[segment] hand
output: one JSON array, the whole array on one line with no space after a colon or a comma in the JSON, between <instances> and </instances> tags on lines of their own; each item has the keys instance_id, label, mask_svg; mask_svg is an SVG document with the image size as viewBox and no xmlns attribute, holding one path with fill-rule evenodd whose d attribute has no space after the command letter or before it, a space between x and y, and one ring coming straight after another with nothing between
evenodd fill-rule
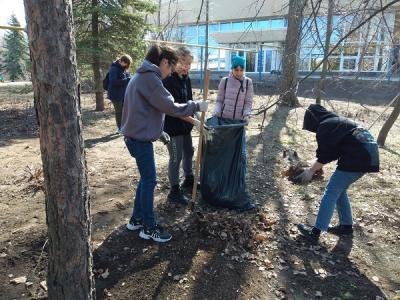
<instances>
[{"instance_id":1,"label":"hand","mask_svg":"<svg viewBox=\"0 0 400 300\"><path fill-rule=\"evenodd\" d=\"M208 107L208 103L205 101L196 101L197 107L198 107L198 111L205 112L207 112Z\"/></svg>"},{"instance_id":2,"label":"hand","mask_svg":"<svg viewBox=\"0 0 400 300\"><path fill-rule=\"evenodd\" d=\"M198 120L194 118L193 119L192 121L194 126L195 126L199 131L201 127L201 122Z\"/></svg>"},{"instance_id":3,"label":"hand","mask_svg":"<svg viewBox=\"0 0 400 300\"><path fill-rule=\"evenodd\" d=\"M314 174L314 171L310 168L306 168L301 174L296 177L295 176L295 180L302 184L309 183L311 181Z\"/></svg>"},{"instance_id":4,"label":"hand","mask_svg":"<svg viewBox=\"0 0 400 300\"><path fill-rule=\"evenodd\" d=\"M163 142L164 145L167 145L170 141L170 137L167 133L163 131L160 136L159 139L162 143Z\"/></svg>"},{"instance_id":5,"label":"hand","mask_svg":"<svg viewBox=\"0 0 400 300\"><path fill-rule=\"evenodd\" d=\"M249 115L245 115L244 117L243 115L243 120L248 124L250 121L251 116Z\"/></svg>"}]
</instances>

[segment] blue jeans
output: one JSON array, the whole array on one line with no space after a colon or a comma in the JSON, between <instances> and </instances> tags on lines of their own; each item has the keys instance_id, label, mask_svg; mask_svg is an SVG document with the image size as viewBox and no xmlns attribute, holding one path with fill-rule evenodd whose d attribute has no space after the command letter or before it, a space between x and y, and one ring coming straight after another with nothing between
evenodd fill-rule
<instances>
[{"instance_id":1,"label":"blue jeans","mask_svg":"<svg viewBox=\"0 0 400 300\"><path fill-rule=\"evenodd\" d=\"M132 218L141 220L145 226L152 227L155 225L154 207L153 208L154 196L154 189L157 183L156 178L156 171L153 147L152 142L142 142L126 137L124 139L127 147L132 157L134 157L140 174L140 179L138 184L134 201L134 206L132 216Z\"/></svg>"},{"instance_id":2,"label":"blue jeans","mask_svg":"<svg viewBox=\"0 0 400 300\"><path fill-rule=\"evenodd\" d=\"M336 206L338 212L339 220L339 224L344 225L352 225L352 214L351 205L347 195L347 190L351 184L352 184L362 177L366 173L358 172L350 172L338 170L336 169L332 175L326 187L320 206L317 218L314 226L322 231L327 231Z\"/></svg>"}]
</instances>

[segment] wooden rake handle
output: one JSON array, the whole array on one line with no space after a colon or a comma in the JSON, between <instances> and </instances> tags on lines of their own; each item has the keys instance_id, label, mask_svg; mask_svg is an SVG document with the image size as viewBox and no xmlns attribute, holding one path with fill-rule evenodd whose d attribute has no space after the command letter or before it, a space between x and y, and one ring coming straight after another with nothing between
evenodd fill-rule
<instances>
[{"instance_id":1,"label":"wooden rake handle","mask_svg":"<svg viewBox=\"0 0 400 300\"><path fill-rule=\"evenodd\" d=\"M196 199L197 185L199 177L199 172L201 160L202 148L202 143L204 126L205 118L205 112L202 112L200 122L201 122L200 129L198 147L196 158L195 167L194 182L192 192L192 199L193 203L194 203ZM209 80L210 75L210 71L208 69L205 73L203 92L203 100L207 100L208 96Z\"/></svg>"}]
</instances>

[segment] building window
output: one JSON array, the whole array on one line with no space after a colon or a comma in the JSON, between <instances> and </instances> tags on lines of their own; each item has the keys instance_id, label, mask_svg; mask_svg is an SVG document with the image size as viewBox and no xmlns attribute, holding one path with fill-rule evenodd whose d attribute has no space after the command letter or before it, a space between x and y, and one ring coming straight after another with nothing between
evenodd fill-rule
<instances>
[{"instance_id":1,"label":"building window","mask_svg":"<svg viewBox=\"0 0 400 300\"><path fill-rule=\"evenodd\" d=\"M310 59L309 57L305 57L300 59L299 68L300 71L310 71Z\"/></svg>"},{"instance_id":2,"label":"building window","mask_svg":"<svg viewBox=\"0 0 400 300\"><path fill-rule=\"evenodd\" d=\"M265 72L270 72L272 67L272 50L266 50L265 53Z\"/></svg>"},{"instance_id":3,"label":"building window","mask_svg":"<svg viewBox=\"0 0 400 300\"><path fill-rule=\"evenodd\" d=\"M285 19L272 19L271 22L271 28L283 28L287 27L285 25Z\"/></svg>"},{"instance_id":4,"label":"building window","mask_svg":"<svg viewBox=\"0 0 400 300\"><path fill-rule=\"evenodd\" d=\"M223 32L228 32L232 30L232 24L230 23L221 23L220 26L220 31Z\"/></svg>"},{"instance_id":5,"label":"building window","mask_svg":"<svg viewBox=\"0 0 400 300\"><path fill-rule=\"evenodd\" d=\"M345 57L347 58L343 58L343 65L342 70L345 71L356 71L357 63L356 65L357 59L355 58L349 58Z\"/></svg>"},{"instance_id":6,"label":"building window","mask_svg":"<svg viewBox=\"0 0 400 300\"><path fill-rule=\"evenodd\" d=\"M197 26L188 26L186 27L186 31L185 35L188 36L197 36Z\"/></svg>"},{"instance_id":7,"label":"building window","mask_svg":"<svg viewBox=\"0 0 400 300\"><path fill-rule=\"evenodd\" d=\"M198 28L198 35L201 36L205 36L206 32L205 34L206 28L205 28L206 26L204 25L199 25Z\"/></svg>"},{"instance_id":8,"label":"building window","mask_svg":"<svg viewBox=\"0 0 400 300\"><path fill-rule=\"evenodd\" d=\"M340 69L340 57L329 57L328 60L328 70L331 71L339 71Z\"/></svg>"},{"instance_id":9,"label":"building window","mask_svg":"<svg viewBox=\"0 0 400 300\"><path fill-rule=\"evenodd\" d=\"M235 31L243 31L244 29L244 27L243 22L233 22L232 25L232 30Z\"/></svg>"},{"instance_id":10,"label":"building window","mask_svg":"<svg viewBox=\"0 0 400 300\"><path fill-rule=\"evenodd\" d=\"M250 22L251 21L247 21L245 22L244 23L244 30L251 30L255 29L256 25L256 21Z\"/></svg>"},{"instance_id":11,"label":"building window","mask_svg":"<svg viewBox=\"0 0 400 300\"><path fill-rule=\"evenodd\" d=\"M317 66L318 65L320 64L323 58L323 55L314 55L314 53L311 57L311 69L314 70ZM321 71L322 69L322 64L318 67L317 71Z\"/></svg>"},{"instance_id":12,"label":"building window","mask_svg":"<svg viewBox=\"0 0 400 300\"><path fill-rule=\"evenodd\" d=\"M219 24L210 24L209 27L209 32L211 33L215 32L219 32Z\"/></svg>"},{"instance_id":13,"label":"building window","mask_svg":"<svg viewBox=\"0 0 400 300\"><path fill-rule=\"evenodd\" d=\"M258 22L257 20L257 25L256 29L261 30L270 28L270 21L268 20L259 20Z\"/></svg>"},{"instance_id":14,"label":"building window","mask_svg":"<svg viewBox=\"0 0 400 300\"><path fill-rule=\"evenodd\" d=\"M374 62L375 64L373 56L368 58L364 57L361 62L361 70L364 71L375 71Z\"/></svg>"},{"instance_id":15,"label":"building window","mask_svg":"<svg viewBox=\"0 0 400 300\"><path fill-rule=\"evenodd\" d=\"M256 57L256 53L252 52L246 52L246 71L249 72L255 72Z\"/></svg>"}]
</instances>

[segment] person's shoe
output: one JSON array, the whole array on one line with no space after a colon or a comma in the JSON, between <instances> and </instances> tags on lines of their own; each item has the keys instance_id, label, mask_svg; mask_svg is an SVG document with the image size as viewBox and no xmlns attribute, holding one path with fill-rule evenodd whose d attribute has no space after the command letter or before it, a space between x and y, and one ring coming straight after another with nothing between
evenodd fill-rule
<instances>
[{"instance_id":1,"label":"person's shoe","mask_svg":"<svg viewBox=\"0 0 400 300\"><path fill-rule=\"evenodd\" d=\"M252 210L256 208L256 205L254 203L250 202L249 201L246 205L239 209L237 210L240 212L244 212Z\"/></svg>"},{"instance_id":2,"label":"person's shoe","mask_svg":"<svg viewBox=\"0 0 400 300\"><path fill-rule=\"evenodd\" d=\"M305 226L304 224L298 224L297 227L303 237L307 239L309 241L313 243L318 243L321 231L318 229L314 227Z\"/></svg>"},{"instance_id":3,"label":"person's shoe","mask_svg":"<svg viewBox=\"0 0 400 300\"><path fill-rule=\"evenodd\" d=\"M331 227L328 228L327 231L329 233L340 236L341 235L349 235L353 234L353 229L352 225L342 225L341 224Z\"/></svg>"},{"instance_id":4,"label":"person's shoe","mask_svg":"<svg viewBox=\"0 0 400 300\"><path fill-rule=\"evenodd\" d=\"M194 181L194 177L192 174L191 176L185 177L185 178L181 186L181 188L184 188L189 189L187 188L192 188Z\"/></svg>"},{"instance_id":5,"label":"person's shoe","mask_svg":"<svg viewBox=\"0 0 400 300\"><path fill-rule=\"evenodd\" d=\"M160 225L156 225L153 227L143 227L139 234L140 238L148 240L151 239L157 242L163 243L166 242L170 241L172 238L171 234L170 234L163 229Z\"/></svg>"},{"instance_id":6,"label":"person's shoe","mask_svg":"<svg viewBox=\"0 0 400 300\"><path fill-rule=\"evenodd\" d=\"M142 221L140 220L133 219L131 218L126 226L127 229L133 231L140 229L143 227Z\"/></svg>"},{"instance_id":7,"label":"person's shoe","mask_svg":"<svg viewBox=\"0 0 400 300\"><path fill-rule=\"evenodd\" d=\"M172 202L173 203L177 203L185 205L188 205L189 201L190 201L189 198L184 195L182 190L179 188L179 184L178 186L173 186L170 191L167 197L168 201Z\"/></svg>"},{"instance_id":8,"label":"person's shoe","mask_svg":"<svg viewBox=\"0 0 400 300\"><path fill-rule=\"evenodd\" d=\"M185 177L185 178L182 184L181 183L181 188L187 190L192 190L194 182L194 177L195 176L191 175L187 177ZM198 182L197 187L197 189L200 189L200 185Z\"/></svg>"}]
</instances>

